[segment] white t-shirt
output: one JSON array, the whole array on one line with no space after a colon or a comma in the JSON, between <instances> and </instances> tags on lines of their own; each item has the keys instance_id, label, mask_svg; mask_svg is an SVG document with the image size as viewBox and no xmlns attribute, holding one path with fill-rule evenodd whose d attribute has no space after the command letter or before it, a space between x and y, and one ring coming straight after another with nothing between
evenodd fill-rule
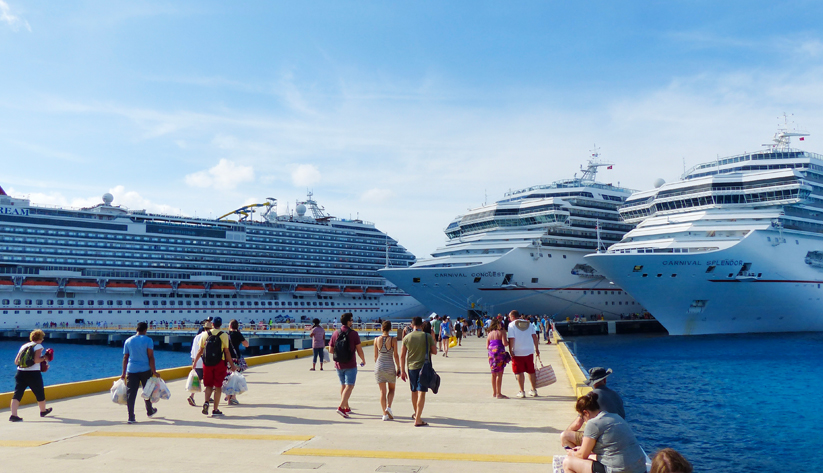
<instances>
[{"instance_id":1,"label":"white t-shirt","mask_svg":"<svg viewBox=\"0 0 823 473\"><path fill-rule=\"evenodd\" d=\"M23 345L18 352L20 355L25 349L31 345L34 345L34 351L45 349L40 343L30 342ZM41 369L40 363L34 363L32 366L27 368L17 367L18 371L40 371ZM41 356L44 354L41 350Z\"/></svg>"},{"instance_id":2,"label":"white t-shirt","mask_svg":"<svg viewBox=\"0 0 823 473\"><path fill-rule=\"evenodd\" d=\"M204 330L204 331L197 335L196 336L193 341L191 353L190 357L193 361L200 349L201 345L202 337L207 335L208 331ZM203 368L203 362L201 357L196 360L195 368Z\"/></svg>"},{"instance_id":3,"label":"white t-shirt","mask_svg":"<svg viewBox=\"0 0 823 473\"><path fill-rule=\"evenodd\" d=\"M536 333L532 324L525 320L519 319L512 322L508 325L508 331L507 335L509 340L514 340L513 356L525 356L534 354L535 350L534 340L532 336ZM518 322L523 329L517 328Z\"/></svg>"}]
</instances>

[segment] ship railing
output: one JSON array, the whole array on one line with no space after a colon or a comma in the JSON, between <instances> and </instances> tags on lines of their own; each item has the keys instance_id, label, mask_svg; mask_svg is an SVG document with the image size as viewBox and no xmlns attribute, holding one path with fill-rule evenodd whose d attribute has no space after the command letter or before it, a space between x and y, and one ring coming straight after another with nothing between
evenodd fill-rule
<instances>
[{"instance_id":1,"label":"ship railing","mask_svg":"<svg viewBox=\"0 0 823 473\"><path fill-rule=\"evenodd\" d=\"M95 322L83 324L63 324L36 326L45 330L66 330L90 332L136 331L136 324L112 324L104 323L99 325ZM269 323L265 321L251 323L239 323L239 329L247 331L310 331L313 325L306 321ZM159 323L149 324L148 330L179 331L189 332L199 328L200 324L196 322ZM366 332L381 332L381 324L376 322L353 323L354 330ZM341 327L339 323L322 323L323 330L332 331ZM404 328L406 324L393 323L393 329L397 327Z\"/></svg>"}]
</instances>

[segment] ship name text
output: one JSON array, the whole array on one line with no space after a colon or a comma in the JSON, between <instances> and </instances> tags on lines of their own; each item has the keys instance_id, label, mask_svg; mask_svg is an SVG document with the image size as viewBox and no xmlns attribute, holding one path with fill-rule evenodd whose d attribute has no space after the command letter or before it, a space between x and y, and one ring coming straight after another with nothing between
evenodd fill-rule
<instances>
[{"instance_id":1,"label":"ship name text","mask_svg":"<svg viewBox=\"0 0 823 473\"><path fill-rule=\"evenodd\" d=\"M709 260L704 262L697 260L664 260L662 263L663 266L736 266L741 266L745 263L741 260L726 259L724 260Z\"/></svg>"},{"instance_id":2,"label":"ship name text","mask_svg":"<svg viewBox=\"0 0 823 473\"><path fill-rule=\"evenodd\" d=\"M0 214L7 215L20 215L29 216L29 209L25 209L6 207L0 207Z\"/></svg>"}]
</instances>

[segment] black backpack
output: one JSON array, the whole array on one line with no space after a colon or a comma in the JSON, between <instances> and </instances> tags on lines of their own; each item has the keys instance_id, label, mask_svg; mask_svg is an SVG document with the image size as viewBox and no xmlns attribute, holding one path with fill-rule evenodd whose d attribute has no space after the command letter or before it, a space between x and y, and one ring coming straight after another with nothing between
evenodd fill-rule
<instances>
[{"instance_id":1,"label":"black backpack","mask_svg":"<svg viewBox=\"0 0 823 473\"><path fill-rule=\"evenodd\" d=\"M349 362L352 358L352 352L351 352L348 340L348 330L343 332L341 328L338 334L338 337L335 343L333 358L335 362L342 363Z\"/></svg>"},{"instance_id":2,"label":"black backpack","mask_svg":"<svg viewBox=\"0 0 823 473\"><path fill-rule=\"evenodd\" d=\"M21 368L28 368L34 365L35 349L34 351L35 343L30 343L18 356L16 361L16 365Z\"/></svg>"},{"instance_id":3,"label":"black backpack","mask_svg":"<svg viewBox=\"0 0 823 473\"><path fill-rule=\"evenodd\" d=\"M222 342L219 336L224 333L220 331L216 334L210 334L207 338L204 351L203 362L205 366L217 366L223 359L223 353Z\"/></svg>"}]
</instances>

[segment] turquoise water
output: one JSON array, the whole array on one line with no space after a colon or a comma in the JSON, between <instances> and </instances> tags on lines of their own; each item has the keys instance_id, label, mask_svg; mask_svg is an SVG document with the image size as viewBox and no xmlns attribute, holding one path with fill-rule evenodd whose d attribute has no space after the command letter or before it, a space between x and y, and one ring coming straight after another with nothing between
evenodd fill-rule
<instances>
[{"instance_id":1,"label":"turquoise water","mask_svg":"<svg viewBox=\"0 0 823 473\"><path fill-rule=\"evenodd\" d=\"M110 347L103 345L77 345L65 343L51 343L45 342L44 347L55 349L55 357L48 372L44 373L44 381L47 386L57 384L120 375L122 370L123 347ZM0 393L14 390L14 377L16 370L14 359L23 341L1 341L0 346L0 359L2 363L0 370ZM178 352L159 350L155 350L155 356L157 369L177 367L192 364L188 348Z\"/></svg>"},{"instance_id":2,"label":"turquoise water","mask_svg":"<svg viewBox=\"0 0 823 473\"><path fill-rule=\"evenodd\" d=\"M628 420L643 447L650 456L661 447L672 447L684 454L698 471L809 471L823 440L823 412L819 408L816 397L823 389L820 361L823 357L823 333L808 334L773 334L676 337L653 335L631 335L578 337L578 357L585 367L602 366L614 369L607 383L623 396Z\"/></svg>"}]
</instances>

